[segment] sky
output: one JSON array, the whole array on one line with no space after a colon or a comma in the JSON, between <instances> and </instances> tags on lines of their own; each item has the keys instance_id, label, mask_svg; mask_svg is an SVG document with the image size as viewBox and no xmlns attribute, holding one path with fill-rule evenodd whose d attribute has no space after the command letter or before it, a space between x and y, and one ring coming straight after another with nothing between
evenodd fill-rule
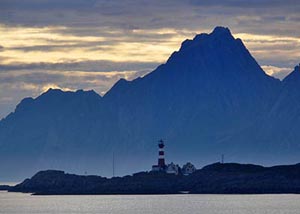
<instances>
[{"instance_id":1,"label":"sky","mask_svg":"<svg viewBox=\"0 0 300 214\"><path fill-rule=\"evenodd\" d=\"M34 0L0 0L0 120L15 109L16 105L25 97L35 97L44 92L49 88L59 88L64 90L91 89L103 95L119 78L133 79L154 70L158 65L165 62L171 53L179 49L181 42L186 39L191 39L197 34L211 32L215 26L222 26L229 27L234 36L242 39L247 47L266 73L282 79L300 62L300 0L162 0Z\"/></svg>"}]
</instances>

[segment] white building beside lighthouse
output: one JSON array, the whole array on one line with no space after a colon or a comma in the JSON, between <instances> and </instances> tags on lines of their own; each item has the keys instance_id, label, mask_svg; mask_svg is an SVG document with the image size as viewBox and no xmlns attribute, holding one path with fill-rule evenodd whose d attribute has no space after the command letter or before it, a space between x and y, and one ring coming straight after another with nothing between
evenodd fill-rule
<instances>
[{"instance_id":1,"label":"white building beside lighthouse","mask_svg":"<svg viewBox=\"0 0 300 214\"><path fill-rule=\"evenodd\" d=\"M171 174L173 174L178 175L180 171L180 168L178 164L174 164L172 161L171 163L167 165L166 169L166 173Z\"/></svg>"},{"instance_id":2,"label":"white building beside lighthouse","mask_svg":"<svg viewBox=\"0 0 300 214\"><path fill-rule=\"evenodd\" d=\"M189 175L195 172L196 170L195 166L191 163L189 162L187 163L184 165L183 164L182 170L182 174L185 175Z\"/></svg>"}]
</instances>

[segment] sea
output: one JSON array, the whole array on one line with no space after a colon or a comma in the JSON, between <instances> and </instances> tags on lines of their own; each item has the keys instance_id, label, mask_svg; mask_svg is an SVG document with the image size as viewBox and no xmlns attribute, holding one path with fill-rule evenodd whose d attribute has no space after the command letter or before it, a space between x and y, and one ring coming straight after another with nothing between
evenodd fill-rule
<instances>
[{"instance_id":1,"label":"sea","mask_svg":"<svg viewBox=\"0 0 300 214\"><path fill-rule=\"evenodd\" d=\"M0 191L0 214L20 214L24 213L33 214L40 214L45 213L49 214L66 213L74 214L78 213L101 214L192 214L281 214L300 214L300 195L286 194L280 194L274 195L270 194L262 195L191 195L187 194L175 195L78 195L56 196L34 196L29 194L17 193L12 193Z\"/></svg>"}]
</instances>

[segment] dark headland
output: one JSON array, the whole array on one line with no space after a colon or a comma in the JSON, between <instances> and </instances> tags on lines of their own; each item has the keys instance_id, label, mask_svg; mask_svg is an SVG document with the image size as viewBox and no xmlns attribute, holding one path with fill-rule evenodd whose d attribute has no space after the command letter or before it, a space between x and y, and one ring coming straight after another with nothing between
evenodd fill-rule
<instances>
[{"instance_id":1,"label":"dark headland","mask_svg":"<svg viewBox=\"0 0 300 214\"><path fill-rule=\"evenodd\" d=\"M0 185L0 191L5 191L10 189L11 187L8 185Z\"/></svg>"},{"instance_id":2,"label":"dark headland","mask_svg":"<svg viewBox=\"0 0 300 214\"><path fill-rule=\"evenodd\" d=\"M31 178L25 180L21 183L8 189L8 191L30 193L44 195L87 194L176 194L180 193L201 194L260 194L283 193L300 193L300 164L265 167L258 165L230 163L215 163L198 170L189 176L168 174L164 172L142 172L134 174L130 176L107 178L99 176L85 176L72 174L68 174L62 171L53 170L41 171L36 174Z\"/></svg>"}]
</instances>

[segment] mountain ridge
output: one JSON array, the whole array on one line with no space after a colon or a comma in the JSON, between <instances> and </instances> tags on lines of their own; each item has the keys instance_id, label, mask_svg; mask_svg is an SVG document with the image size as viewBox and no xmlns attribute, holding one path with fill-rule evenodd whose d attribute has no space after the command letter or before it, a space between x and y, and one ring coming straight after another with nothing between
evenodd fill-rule
<instances>
[{"instance_id":1,"label":"mountain ridge","mask_svg":"<svg viewBox=\"0 0 300 214\"><path fill-rule=\"evenodd\" d=\"M189 160L199 165L215 161L219 155L225 153L234 161L245 161L269 164L276 163L282 158L283 162L295 161L298 135L292 120L284 120L277 116L286 109L283 102L291 102L287 96L290 92L284 92L283 82L267 75L253 58L240 39L235 39L228 28L218 27L211 33L196 35L193 40L185 40L178 51L174 52L165 63L157 67L153 72L130 81L120 79L103 97L92 91L63 92L59 90L50 90L35 99L26 98L17 107L16 111L0 122L0 169L14 168L13 172L22 167L25 175L43 168L56 168L76 172L102 170L104 174L110 173L112 152L116 154L119 161L118 170L120 174L141 170L146 166L151 166L156 158L156 139L162 137L167 139L168 159L181 163ZM271 151L277 146L279 150L286 147L287 152L281 157ZM294 127L292 141L285 139L283 133L288 134L291 127ZM272 133L281 134L282 141L274 140ZM300 103L294 100L295 110ZM288 156L288 150L294 153L292 157ZM30 162L21 167L23 161ZM280 131L283 125L286 131ZM2 164L9 161L10 165ZM286 114L291 110L286 110ZM279 127L275 126L282 123Z\"/></svg>"}]
</instances>

